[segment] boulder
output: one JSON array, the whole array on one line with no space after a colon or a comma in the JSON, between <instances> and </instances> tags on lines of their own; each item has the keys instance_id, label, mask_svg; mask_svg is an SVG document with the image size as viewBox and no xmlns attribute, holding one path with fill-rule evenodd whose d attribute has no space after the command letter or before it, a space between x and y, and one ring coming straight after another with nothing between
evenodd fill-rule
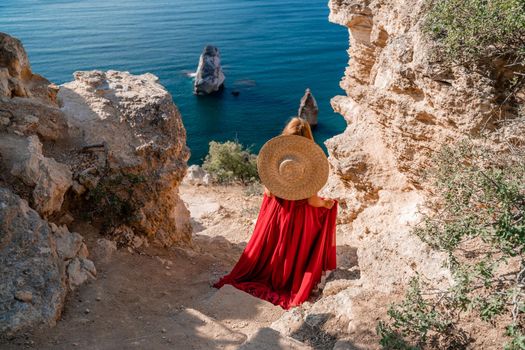
<instances>
[{"instance_id":1,"label":"boulder","mask_svg":"<svg viewBox=\"0 0 525 350\"><path fill-rule=\"evenodd\" d=\"M97 216L104 219L106 230L110 232L124 223L136 234L142 234L155 239L165 245L171 245L177 242L189 242L191 235L191 226L189 222L189 213L179 198L178 187L186 171L189 151L186 145L186 134L180 114L170 95L158 82L158 78L152 74L134 75L127 72L109 71L74 72L75 81L61 85L58 97L70 125L69 136L79 148L91 150L97 160L90 162L80 162L75 165L74 178L83 188L76 186L75 192L99 202L90 203L97 210Z\"/></svg>"},{"instance_id":2,"label":"boulder","mask_svg":"<svg viewBox=\"0 0 525 350\"><path fill-rule=\"evenodd\" d=\"M200 95L207 95L219 91L223 88L225 77L221 67L219 50L216 46L207 45L204 49L200 57L194 83L194 93Z\"/></svg>"},{"instance_id":3,"label":"boulder","mask_svg":"<svg viewBox=\"0 0 525 350\"><path fill-rule=\"evenodd\" d=\"M39 75L32 73L27 55L20 41L4 33L0 33L0 97L14 98L15 97L33 97L45 102L52 102L56 100L56 95L58 91L58 87Z\"/></svg>"},{"instance_id":4,"label":"boulder","mask_svg":"<svg viewBox=\"0 0 525 350\"><path fill-rule=\"evenodd\" d=\"M72 174L67 165L56 162L54 159L45 157L42 152L42 144L35 134L26 138L15 135L4 135L0 140L0 154L2 157L3 165L13 178L20 180L31 190L32 196L30 197L32 205L41 215L46 217L60 210L62 205L65 193L72 184Z\"/></svg>"},{"instance_id":5,"label":"boulder","mask_svg":"<svg viewBox=\"0 0 525 350\"><path fill-rule=\"evenodd\" d=\"M200 166L195 164L190 166L189 166L186 174L183 180L183 182L191 185L209 185L210 183L210 175Z\"/></svg>"},{"instance_id":6,"label":"boulder","mask_svg":"<svg viewBox=\"0 0 525 350\"><path fill-rule=\"evenodd\" d=\"M317 103L314 97L309 88L307 88L303 97L301 98L300 105L298 112L298 116L303 119L307 120L310 126L316 126L318 122L318 113L319 111Z\"/></svg>"},{"instance_id":7,"label":"boulder","mask_svg":"<svg viewBox=\"0 0 525 350\"><path fill-rule=\"evenodd\" d=\"M20 135L28 135L37 134L47 140L55 140L67 130L65 119L58 108L56 97L59 87L31 71L25 50L18 40L0 32L0 132L8 131Z\"/></svg>"},{"instance_id":8,"label":"boulder","mask_svg":"<svg viewBox=\"0 0 525 350\"><path fill-rule=\"evenodd\" d=\"M58 107L56 99L58 87L31 71L27 55L20 41L4 33L0 33L0 181L4 187L8 187L30 202L31 206L44 216L48 216L55 213L61 209L64 195L71 183L71 174L67 166L56 161L48 155L43 143L49 145L61 138L67 137L67 125L65 117Z\"/></svg>"},{"instance_id":9,"label":"boulder","mask_svg":"<svg viewBox=\"0 0 525 350\"><path fill-rule=\"evenodd\" d=\"M69 284L70 289L73 290L85 282L89 279L94 279L96 276L96 270L94 265L92 261L85 258L79 257L75 257L67 266L67 276Z\"/></svg>"},{"instance_id":10,"label":"boulder","mask_svg":"<svg viewBox=\"0 0 525 350\"><path fill-rule=\"evenodd\" d=\"M73 232L69 232L66 226L61 226L59 227L54 224L50 225L55 236L56 248L57 252L62 258L67 259L72 259L76 257L79 253L82 247L83 243L83 238L80 234Z\"/></svg>"},{"instance_id":11,"label":"boulder","mask_svg":"<svg viewBox=\"0 0 525 350\"><path fill-rule=\"evenodd\" d=\"M78 234L70 233L67 228L49 224L39 216L37 212L29 207L27 202L6 188L0 188L0 281L0 333L10 336L35 326L43 325L52 326L60 316L68 289L75 287L84 280L69 273L70 270L78 270L80 274L88 274L88 278L94 277L96 271L93 264L85 258L79 258L78 254L85 248ZM82 263L76 268L78 259Z\"/></svg>"}]
</instances>

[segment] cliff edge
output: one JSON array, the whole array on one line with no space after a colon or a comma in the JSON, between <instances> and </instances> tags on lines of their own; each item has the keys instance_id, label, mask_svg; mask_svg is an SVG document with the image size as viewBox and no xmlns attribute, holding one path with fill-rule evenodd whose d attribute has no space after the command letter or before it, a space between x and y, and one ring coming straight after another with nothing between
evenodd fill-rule
<instances>
[{"instance_id":1,"label":"cliff edge","mask_svg":"<svg viewBox=\"0 0 525 350\"><path fill-rule=\"evenodd\" d=\"M340 84L346 95L336 96L331 101L333 109L344 117L348 125L344 132L326 141L331 171L328 183L321 194L338 200L340 204L337 244L341 251L347 246L357 250L358 269L346 270L344 263L328 278L321 300L287 313L273 327L289 334L299 331L295 326L309 323L339 339L334 348L380 348L375 330L378 321L385 318L390 303L400 300L411 278L416 275L436 286L446 286L452 281L450 271L443 267L447 256L433 250L410 231L420 222L431 194L422 176L431 163L433 154L443 146L452 144L460 139L483 137L491 147L501 152L525 141L523 123L499 123L507 112L501 105L506 96L501 83L507 72L503 65L489 75L481 74L458 65L450 65L435 55L436 44L426 36L422 28L428 9L426 2L411 0L396 1L378 0L331 0L329 21L349 28L349 62ZM524 96L523 90L515 95Z\"/></svg>"},{"instance_id":2,"label":"cliff edge","mask_svg":"<svg viewBox=\"0 0 525 350\"><path fill-rule=\"evenodd\" d=\"M0 337L8 337L44 325L54 325L61 314L68 293L98 274L90 257L85 237L73 230L74 225L90 224L98 233L109 235L121 245L153 242L163 246L188 245L191 239L190 213L178 195L178 186L186 171L189 150L186 145L186 134L180 114L170 95L152 74L135 76L126 72L76 72L74 81L60 87L32 72L27 55L20 41L0 32L0 279L2 283L0 290Z\"/></svg>"}]
</instances>

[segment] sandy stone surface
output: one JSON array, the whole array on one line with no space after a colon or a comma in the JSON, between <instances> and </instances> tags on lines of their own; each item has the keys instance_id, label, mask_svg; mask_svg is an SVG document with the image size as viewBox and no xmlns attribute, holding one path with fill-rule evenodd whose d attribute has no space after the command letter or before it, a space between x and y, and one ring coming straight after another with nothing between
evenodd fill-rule
<instances>
[{"instance_id":1,"label":"sandy stone surface","mask_svg":"<svg viewBox=\"0 0 525 350\"><path fill-rule=\"evenodd\" d=\"M94 252L93 258L97 268L97 279L88 282L68 297L62 316L54 328L22 334L11 340L0 344L1 349L33 348L38 349L111 349L134 348L163 349L245 349L263 349L263 344L280 344L281 348L310 349L308 345L270 328L271 324L285 314L283 309L229 286L217 290L210 285L231 269L237 260L250 236L262 199L261 195L247 195L247 188L239 186L215 187L183 185L180 190L183 199L193 211L192 222L196 230L191 248L143 246L138 248L124 247L115 250L113 245L103 238L98 230L86 223L74 223L72 227L84 236L88 248ZM218 203L212 209L208 203Z\"/></svg>"},{"instance_id":2,"label":"sandy stone surface","mask_svg":"<svg viewBox=\"0 0 525 350\"><path fill-rule=\"evenodd\" d=\"M182 118L169 93L158 81L157 77L151 74L134 75L129 73L109 70L105 72L101 71L80 71L74 73L74 80L61 86L58 96L62 110L68 118L70 138L81 148L86 146L92 155L97 155L97 159L92 162L71 162L71 166L75 168L74 178L87 188L106 185L106 191L116 197L129 208L126 223L135 233L145 235L167 246L182 242L189 242L191 233L189 222L189 214L178 196L178 186L186 171L189 151L186 145L186 132L182 123Z\"/></svg>"}]
</instances>

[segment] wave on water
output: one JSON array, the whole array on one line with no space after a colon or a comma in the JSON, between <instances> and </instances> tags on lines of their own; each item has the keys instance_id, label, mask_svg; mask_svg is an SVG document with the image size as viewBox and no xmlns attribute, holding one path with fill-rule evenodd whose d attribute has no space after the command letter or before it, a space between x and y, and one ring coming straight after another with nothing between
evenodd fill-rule
<instances>
[{"instance_id":1,"label":"wave on water","mask_svg":"<svg viewBox=\"0 0 525 350\"><path fill-rule=\"evenodd\" d=\"M242 86L249 87L253 87L257 85L255 80L249 79L239 79L241 80L236 80L234 83L235 86Z\"/></svg>"},{"instance_id":2,"label":"wave on water","mask_svg":"<svg viewBox=\"0 0 525 350\"><path fill-rule=\"evenodd\" d=\"M190 71L186 70L181 72L183 73L183 74L188 77L193 78L195 77L197 73L194 71Z\"/></svg>"}]
</instances>

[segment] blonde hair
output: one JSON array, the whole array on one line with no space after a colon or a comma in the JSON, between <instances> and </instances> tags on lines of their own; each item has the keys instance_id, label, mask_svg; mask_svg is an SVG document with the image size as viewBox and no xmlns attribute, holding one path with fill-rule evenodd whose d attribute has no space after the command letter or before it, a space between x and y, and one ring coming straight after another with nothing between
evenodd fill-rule
<instances>
[{"instance_id":1,"label":"blonde hair","mask_svg":"<svg viewBox=\"0 0 525 350\"><path fill-rule=\"evenodd\" d=\"M293 117L286 125L282 131L282 135L296 135L303 136L314 141L313 135L309 123L305 119L298 117Z\"/></svg>"}]
</instances>

